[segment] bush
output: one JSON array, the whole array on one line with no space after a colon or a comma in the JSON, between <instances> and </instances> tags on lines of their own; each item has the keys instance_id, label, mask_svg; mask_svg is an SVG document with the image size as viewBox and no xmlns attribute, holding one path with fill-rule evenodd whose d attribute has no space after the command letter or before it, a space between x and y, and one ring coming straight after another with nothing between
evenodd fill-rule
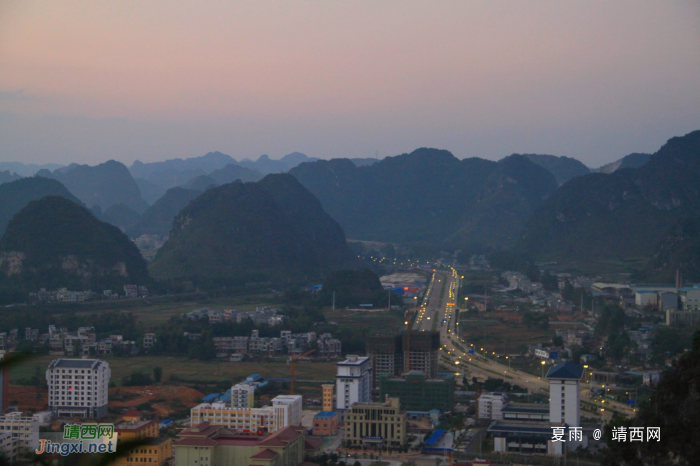
<instances>
[{"instance_id":1,"label":"bush","mask_svg":"<svg viewBox=\"0 0 700 466\"><path fill-rule=\"evenodd\" d=\"M143 372L137 371L139 372L132 372L132 375L126 376L122 379L122 385L127 386L142 386L149 385L153 384L153 381L149 375Z\"/></svg>"}]
</instances>

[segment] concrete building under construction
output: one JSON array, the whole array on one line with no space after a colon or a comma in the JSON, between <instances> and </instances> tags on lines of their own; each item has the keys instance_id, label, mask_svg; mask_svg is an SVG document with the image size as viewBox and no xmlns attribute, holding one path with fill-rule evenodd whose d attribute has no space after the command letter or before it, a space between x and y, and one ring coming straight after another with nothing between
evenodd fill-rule
<instances>
[{"instance_id":1,"label":"concrete building under construction","mask_svg":"<svg viewBox=\"0 0 700 466\"><path fill-rule=\"evenodd\" d=\"M372 377L372 389L379 389L379 376L395 377L409 371L414 370L423 372L426 378L433 379L438 376L438 366L440 341L438 332L411 332L410 339L410 353L408 352L409 339L406 332L393 336L370 336L366 342L366 353L370 358L373 370ZM410 359L406 358L406 354L410 354Z\"/></svg>"}]
</instances>

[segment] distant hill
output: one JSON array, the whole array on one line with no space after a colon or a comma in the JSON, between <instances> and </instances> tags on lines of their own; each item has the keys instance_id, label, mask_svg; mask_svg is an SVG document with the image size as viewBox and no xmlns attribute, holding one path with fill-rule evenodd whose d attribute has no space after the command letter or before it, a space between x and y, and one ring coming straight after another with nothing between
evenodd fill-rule
<instances>
[{"instance_id":1,"label":"distant hill","mask_svg":"<svg viewBox=\"0 0 700 466\"><path fill-rule=\"evenodd\" d=\"M58 180L72 193L85 204L90 207L98 205L104 210L113 205L121 203L138 212L144 211L149 205L141 196L139 188L126 167L120 162L111 160L95 166L78 165L64 173L58 169L52 173L47 170L40 171L38 175Z\"/></svg>"},{"instance_id":2,"label":"distant hill","mask_svg":"<svg viewBox=\"0 0 700 466\"><path fill-rule=\"evenodd\" d=\"M17 173L10 173L10 171L0 171L0 184L8 183L17 180L21 178Z\"/></svg>"},{"instance_id":3,"label":"distant hill","mask_svg":"<svg viewBox=\"0 0 700 466\"><path fill-rule=\"evenodd\" d=\"M550 171L554 175L559 187L574 177L589 174L590 170L581 162L574 158L563 156L559 156L540 154L521 154L538 165Z\"/></svg>"},{"instance_id":4,"label":"distant hill","mask_svg":"<svg viewBox=\"0 0 700 466\"><path fill-rule=\"evenodd\" d=\"M50 163L51 164L27 164L19 162L0 162L0 171L8 171L11 173L15 173L22 177L30 177L35 175L39 170L46 169L52 171L62 167L62 165Z\"/></svg>"},{"instance_id":5,"label":"distant hill","mask_svg":"<svg viewBox=\"0 0 700 466\"><path fill-rule=\"evenodd\" d=\"M162 188L158 185L154 184L147 180L142 178L135 178L135 181L140 190L141 196L145 201L151 205L158 199L164 195L167 189Z\"/></svg>"},{"instance_id":6,"label":"distant hill","mask_svg":"<svg viewBox=\"0 0 700 466\"><path fill-rule=\"evenodd\" d=\"M149 175L159 172L168 171L183 172L187 170L200 170L202 174L206 174L232 163L237 163L231 156L218 152L210 152L202 156L183 159L179 158L158 162L143 163L137 160L128 169L135 178L149 179Z\"/></svg>"},{"instance_id":7,"label":"distant hill","mask_svg":"<svg viewBox=\"0 0 700 466\"><path fill-rule=\"evenodd\" d=\"M238 283L274 279L293 280L304 275L317 275L327 270L345 268L354 263L352 254L347 246L342 228L323 211L320 203L292 175L268 175L258 183L229 183L207 191L192 201L175 218L169 239L160 250L150 266L151 274L161 280L191 280L195 282Z\"/></svg>"},{"instance_id":8,"label":"distant hill","mask_svg":"<svg viewBox=\"0 0 700 466\"><path fill-rule=\"evenodd\" d=\"M681 272L684 282L700 283L700 218L686 218L676 223L661 239L654 248L652 256L645 273L649 279L659 282L673 283L677 269Z\"/></svg>"},{"instance_id":9,"label":"distant hill","mask_svg":"<svg viewBox=\"0 0 700 466\"><path fill-rule=\"evenodd\" d=\"M109 207L102 213L101 220L117 227L122 231L126 231L127 229L131 228L139 222L141 215L137 212L125 205L120 203L121 204L116 204Z\"/></svg>"},{"instance_id":10,"label":"distant hill","mask_svg":"<svg viewBox=\"0 0 700 466\"><path fill-rule=\"evenodd\" d=\"M253 182L258 181L263 178L262 174L249 168L233 164L229 164L221 168L210 173L208 176L214 180L219 185L230 183L237 180L244 182Z\"/></svg>"},{"instance_id":11,"label":"distant hill","mask_svg":"<svg viewBox=\"0 0 700 466\"><path fill-rule=\"evenodd\" d=\"M164 170L151 173L148 177L147 181L152 184L157 186L164 190L165 190L178 186L185 186L193 180L201 176L206 176L206 172L199 168L180 170L169 168Z\"/></svg>"},{"instance_id":12,"label":"distant hill","mask_svg":"<svg viewBox=\"0 0 700 466\"><path fill-rule=\"evenodd\" d=\"M259 157L255 162L248 159L243 160L238 163L242 166L258 172L264 175L272 173L285 173L302 163L319 160L314 158L310 158L304 154L296 152L294 152L283 157L279 160L270 159L268 155L264 154Z\"/></svg>"},{"instance_id":13,"label":"distant hill","mask_svg":"<svg viewBox=\"0 0 700 466\"><path fill-rule=\"evenodd\" d=\"M427 244L448 247L460 247L471 245L506 247L518 239L522 228L532 212L557 188L556 180L551 173L522 156L515 155L497 162L476 158L459 160L448 151L422 148L408 154L386 158L371 165L359 167L349 159L336 159L303 164L289 171L319 199L328 213L340 223L349 238L409 244Z\"/></svg>"},{"instance_id":14,"label":"distant hill","mask_svg":"<svg viewBox=\"0 0 700 466\"><path fill-rule=\"evenodd\" d=\"M183 186L187 189L198 191L202 192L215 187L219 185L213 178L207 175L202 175L195 178Z\"/></svg>"},{"instance_id":15,"label":"distant hill","mask_svg":"<svg viewBox=\"0 0 700 466\"><path fill-rule=\"evenodd\" d=\"M638 153L632 153L614 162L602 166L594 171L595 172L609 174L615 172L616 170L628 168L637 168L646 164L649 160L651 156L650 154Z\"/></svg>"},{"instance_id":16,"label":"distant hill","mask_svg":"<svg viewBox=\"0 0 700 466\"><path fill-rule=\"evenodd\" d=\"M4 232L11 218L26 206L30 202L50 195L61 196L80 204L80 201L72 194L59 182L55 180L39 177L29 177L0 185L0 235Z\"/></svg>"},{"instance_id":17,"label":"distant hill","mask_svg":"<svg viewBox=\"0 0 700 466\"><path fill-rule=\"evenodd\" d=\"M126 231L133 238L138 237L144 234L152 234L162 236L168 235L172 226L174 218L194 199L202 193L200 191L190 190L179 187L175 187L170 189L150 207L143 213L139 221L131 228Z\"/></svg>"},{"instance_id":18,"label":"distant hill","mask_svg":"<svg viewBox=\"0 0 700 466\"><path fill-rule=\"evenodd\" d=\"M28 204L12 218L0 242L0 288L9 286L27 291L43 287L50 289L65 287L75 290L101 290L105 288L116 289L124 284L151 284L144 260L136 247L118 228L98 220L86 209L71 201L59 196L48 196Z\"/></svg>"},{"instance_id":19,"label":"distant hill","mask_svg":"<svg viewBox=\"0 0 700 466\"><path fill-rule=\"evenodd\" d=\"M373 164L378 162L380 160L376 158L352 158L354 159L350 159L355 165L359 167L373 165Z\"/></svg>"},{"instance_id":20,"label":"distant hill","mask_svg":"<svg viewBox=\"0 0 700 466\"><path fill-rule=\"evenodd\" d=\"M536 210L529 222L516 249L541 260L575 260L627 258L648 256L670 227L683 218L700 216L700 193L698 181L700 177L700 130L683 136L672 138L641 167L615 171L609 175L597 173L575 178L561 187Z\"/></svg>"}]
</instances>

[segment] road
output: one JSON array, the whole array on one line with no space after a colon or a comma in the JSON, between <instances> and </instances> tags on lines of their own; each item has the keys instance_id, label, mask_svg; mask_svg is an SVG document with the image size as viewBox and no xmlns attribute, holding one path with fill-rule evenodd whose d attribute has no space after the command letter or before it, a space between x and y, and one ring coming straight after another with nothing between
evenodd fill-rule
<instances>
[{"instance_id":1,"label":"road","mask_svg":"<svg viewBox=\"0 0 700 466\"><path fill-rule=\"evenodd\" d=\"M488 378L502 378L512 384L516 384L527 388L530 393L550 391L547 379L511 368L507 362L510 356L491 354L485 349L466 342L459 337L459 324L454 317L454 310L457 303L460 277L454 268L434 271L422 305L418 309L412 331L422 331L439 330L442 350L442 364L447 364L459 374L468 369L471 376L475 376L484 380ZM635 416L636 410L625 404L609 400L593 401L589 396L592 386L581 382L581 400L596 405L602 414L610 408L631 416ZM545 367L542 374L549 368Z\"/></svg>"}]
</instances>

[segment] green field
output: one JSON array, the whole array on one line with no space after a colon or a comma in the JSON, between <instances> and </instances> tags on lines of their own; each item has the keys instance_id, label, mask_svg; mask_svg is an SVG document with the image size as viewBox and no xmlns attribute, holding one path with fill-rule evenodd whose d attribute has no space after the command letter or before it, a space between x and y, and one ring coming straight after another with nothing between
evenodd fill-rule
<instances>
[{"instance_id":1,"label":"green field","mask_svg":"<svg viewBox=\"0 0 700 466\"><path fill-rule=\"evenodd\" d=\"M527 344L550 341L554 333L552 330L544 330L537 328L527 328L523 324L512 322L502 322L497 319L488 316L489 312L482 316L471 318L460 315L460 322L459 326L461 337L468 345L473 344L479 348L484 347L490 352L495 352L499 354L510 354L521 353L527 350Z\"/></svg>"}]
</instances>

